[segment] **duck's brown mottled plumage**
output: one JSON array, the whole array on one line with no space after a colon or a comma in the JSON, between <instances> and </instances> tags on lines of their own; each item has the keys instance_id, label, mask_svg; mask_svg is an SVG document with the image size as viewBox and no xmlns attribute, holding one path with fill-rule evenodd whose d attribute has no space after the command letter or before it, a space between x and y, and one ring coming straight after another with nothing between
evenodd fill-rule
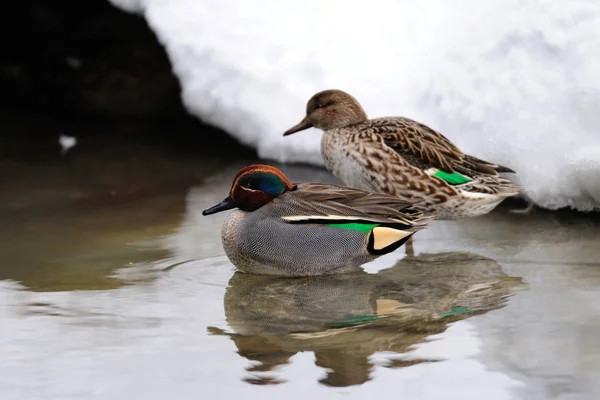
<instances>
[{"instance_id":1,"label":"duck's brown mottled plumage","mask_svg":"<svg viewBox=\"0 0 600 400\"><path fill-rule=\"evenodd\" d=\"M520 189L509 180L499 176L499 172L515 172L508 168L464 153L442 134L416 121L402 117L390 117L369 119L357 100L347 93L337 90L328 90L315 94L307 103L307 116L283 135L288 135L313 126L324 130L321 147L326 167L346 185L372 191L396 195L409 202L415 202L416 207L441 219L453 219L484 214L490 211L505 198L518 194ZM458 173L465 182L453 183L434 175L438 171L448 174Z\"/></svg>"},{"instance_id":2,"label":"duck's brown mottled plumage","mask_svg":"<svg viewBox=\"0 0 600 400\"><path fill-rule=\"evenodd\" d=\"M366 133L374 133L382 136L385 144L404 156L412 159L423 168L434 167L449 173L458 172L468 175L476 174L495 175L499 172L508 172L515 173L511 169L482 160L465 154L444 136L425 125L404 117L389 117L370 120L368 126L363 128Z\"/></svg>"},{"instance_id":3,"label":"duck's brown mottled plumage","mask_svg":"<svg viewBox=\"0 0 600 400\"><path fill-rule=\"evenodd\" d=\"M298 202L299 209L306 215L331 215L361 217L369 221L384 223L392 223L400 221L411 226L415 231L424 228L429 219L423 217L423 213L412 207L412 203L387 194L377 193L336 185L317 183L302 183L297 185L298 190L294 192Z\"/></svg>"}]
</instances>

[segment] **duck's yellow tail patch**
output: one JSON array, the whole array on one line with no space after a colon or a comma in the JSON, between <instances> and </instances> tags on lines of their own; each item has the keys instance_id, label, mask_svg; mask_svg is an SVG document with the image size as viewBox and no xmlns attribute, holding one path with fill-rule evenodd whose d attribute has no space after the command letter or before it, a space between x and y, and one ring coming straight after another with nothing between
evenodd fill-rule
<instances>
[{"instance_id":1,"label":"duck's yellow tail patch","mask_svg":"<svg viewBox=\"0 0 600 400\"><path fill-rule=\"evenodd\" d=\"M378 316L385 316L397 314L401 313L406 310L406 308L410 306L409 304L403 303L396 300L388 299L377 299L376 302L377 311L376 312Z\"/></svg>"},{"instance_id":2,"label":"duck's yellow tail patch","mask_svg":"<svg viewBox=\"0 0 600 400\"><path fill-rule=\"evenodd\" d=\"M375 227L372 232L373 242L373 250L381 250L391 245L404 239L413 234L413 232L409 232L387 227Z\"/></svg>"}]
</instances>

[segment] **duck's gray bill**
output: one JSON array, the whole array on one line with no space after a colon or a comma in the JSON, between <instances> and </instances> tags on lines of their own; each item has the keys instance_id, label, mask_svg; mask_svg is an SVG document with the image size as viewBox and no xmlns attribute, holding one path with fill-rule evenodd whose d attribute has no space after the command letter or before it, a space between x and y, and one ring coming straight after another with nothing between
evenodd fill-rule
<instances>
[{"instance_id":1,"label":"duck's gray bill","mask_svg":"<svg viewBox=\"0 0 600 400\"><path fill-rule=\"evenodd\" d=\"M214 214L223 211L231 209L238 207L237 206L230 196L227 196L223 201L218 204L203 211L202 213L204 216Z\"/></svg>"},{"instance_id":2,"label":"duck's gray bill","mask_svg":"<svg viewBox=\"0 0 600 400\"><path fill-rule=\"evenodd\" d=\"M309 119L305 117L301 122L296 125L285 132L284 132L283 136L291 135L292 134L312 127L313 125L307 120Z\"/></svg>"}]
</instances>

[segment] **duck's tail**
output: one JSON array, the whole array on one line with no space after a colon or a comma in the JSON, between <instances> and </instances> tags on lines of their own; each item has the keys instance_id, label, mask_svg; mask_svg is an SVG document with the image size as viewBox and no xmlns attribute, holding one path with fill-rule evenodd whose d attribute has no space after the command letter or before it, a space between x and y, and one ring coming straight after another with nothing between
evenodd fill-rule
<instances>
[{"instance_id":1,"label":"duck's tail","mask_svg":"<svg viewBox=\"0 0 600 400\"><path fill-rule=\"evenodd\" d=\"M521 186L513 183L508 179L497 176L489 176L481 175L475 177L469 182L456 187L462 192L477 195L487 195L493 197L510 197L518 195L522 189Z\"/></svg>"},{"instance_id":2,"label":"duck's tail","mask_svg":"<svg viewBox=\"0 0 600 400\"><path fill-rule=\"evenodd\" d=\"M465 154L464 159L465 167L474 171L488 174L493 175L497 175L497 173L516 173L515 171L507 167L480 159L471 155Z\"/></svg>"}]
</instances>

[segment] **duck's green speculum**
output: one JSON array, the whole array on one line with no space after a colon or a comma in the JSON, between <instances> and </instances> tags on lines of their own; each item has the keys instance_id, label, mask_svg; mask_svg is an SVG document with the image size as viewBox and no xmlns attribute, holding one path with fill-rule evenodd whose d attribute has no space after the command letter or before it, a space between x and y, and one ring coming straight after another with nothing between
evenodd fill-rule
<instances>
[{"instance_id":1,"label":"duck's green speculum","mask_svg":"<svg viewBox=\"0 0 600 400\"><path fill-rule=\"evenodd\" d=\"M440 317L445 317L469 313L471 312L467 307L461 306L456 306L447 312L440 313Z\"/></svg>"},{"instance_id":2,"label":"duck's green speculum","mask_svg":"<svg viewBox=\"0 0 600 400\"><path fill-rule=\"evenodd\" d=\"M374 228L378 226L379 224L354 223L333 223L331 224L327 224L328 227L338 228L339 229L343 229L354 230L366 233L370 231Z\"/></svg>"},{"instance_id":3,"label":"duck's green speculum","mask_svg":"<svg viewBox=\"0 0 600 400\"><path fill-rule=\"evenodd\" d=\"M432 176L435 176L445 181L450 184L455 185L457 185L469 182L471 179L457 172L454 172L450 174L440 170L439 170Z\"/></svg>"},{"instance_id":4,"label":"duck's green speculum","mask_svg":"<svg viewBox=\"0 0 600 400\"><path fill-rule=\"evenodd\" d=\"M348 316L343 319L344 320L332 322L331 326L336 328L350 326L359 325L380 319L377 315L359 315L357 316Z\"/></svg>"}]
</instances>

